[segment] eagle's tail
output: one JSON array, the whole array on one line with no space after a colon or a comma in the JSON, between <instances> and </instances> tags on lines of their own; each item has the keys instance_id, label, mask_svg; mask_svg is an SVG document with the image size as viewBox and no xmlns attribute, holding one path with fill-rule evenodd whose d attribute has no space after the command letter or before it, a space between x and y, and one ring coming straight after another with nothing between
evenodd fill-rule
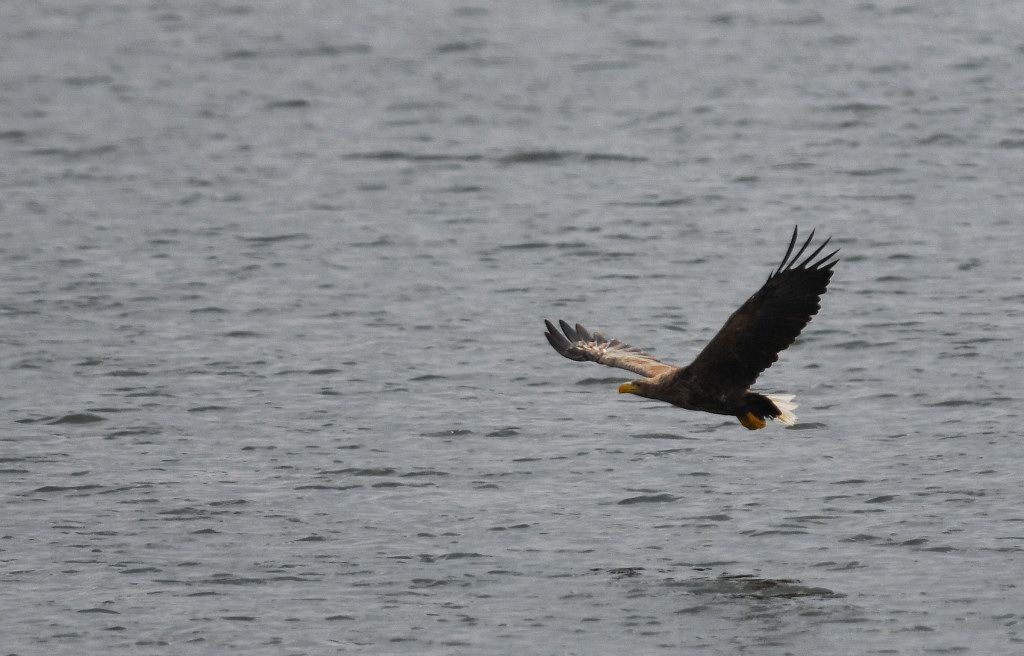
<instances>
[{"instance_id":1,"label":"eagle's tail","mask_svg":"<svg viewBox=\"0 0 1024 656\"><path fill-rule=\"evenodd\" d=\"M795 395L790 394L786 395L765 395L774 405L779 413L772 416L787 426L793 426L797 420L797 417L793 411L799 406L794 401Z\"/></svg>"},{"instance_id":2,"label":"eagle's tail","mask_svg":"<svg viewBox=\"0 0 1024 656\"><path fill-rule=\"evenodd\" d=\"M766 427L766 418L773 418L788 426L793 426L797 419L793 411L798 406L793 400L795 395L763 395L749 392L745 395L744 412L736 416L742 425L749 429L754 430Z\"/></svg>"}]
</instances>

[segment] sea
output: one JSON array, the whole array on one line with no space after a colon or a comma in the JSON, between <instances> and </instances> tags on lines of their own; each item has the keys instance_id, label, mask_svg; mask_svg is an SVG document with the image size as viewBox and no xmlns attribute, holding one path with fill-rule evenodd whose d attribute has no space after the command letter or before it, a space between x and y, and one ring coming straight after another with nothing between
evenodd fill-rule
<instances>
[{"instance_id":1,"label":"sea","mask_svg":"<svg viewBox=\"0 0 1024 656\"><path fill-rule=\"evenodd\" d=\"M621 655L1024 654L1024 5L1010 0L947 1L405 0L6 0L0 6L0 647L4 656L170 654ZM694 412L616 392L633 373L560 358L545 341L543 320L575 322L684 366L781 261L795 226L841 252L821 310L755 389L797 395L799 423L749 432L733 418Z\"/></svg>"}]
</instances>

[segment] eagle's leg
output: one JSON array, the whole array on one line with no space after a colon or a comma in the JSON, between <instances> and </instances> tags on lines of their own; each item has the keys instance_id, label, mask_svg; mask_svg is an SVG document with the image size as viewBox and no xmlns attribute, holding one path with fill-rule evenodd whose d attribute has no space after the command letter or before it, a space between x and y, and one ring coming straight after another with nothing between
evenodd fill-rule
<instances>
[{"instance_id":1,"label":"eagle's leg","mask_svg":"<svg viewBox=\"0 0 1024 656\"><path fill-rule=\"evenodd\" d=\"M740 415L737 417L742 425L750 430L754 430L764 428L766 424L764 420L758 417L753 412L748 412L744 415Z\"/></svg>"}]
</instances>

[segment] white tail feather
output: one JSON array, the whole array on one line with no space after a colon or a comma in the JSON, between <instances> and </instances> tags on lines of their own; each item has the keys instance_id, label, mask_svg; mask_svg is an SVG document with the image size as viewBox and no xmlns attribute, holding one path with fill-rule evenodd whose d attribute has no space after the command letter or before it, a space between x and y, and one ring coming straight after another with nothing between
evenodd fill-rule
<instances>
[{"instance_id":1,"label":"white tail feather","mask_svg":"<svg viewBox=\"0 0 1024 656\"><path fill-rule=\"evenodd\" d=\"M793 412L798 406L793 400L795 395L790 394L788 395L765 395L780 411L780 415L775 418L784 424L790 426L794 425L797 420L797 415Z\"/></svg>"}]
</instances>

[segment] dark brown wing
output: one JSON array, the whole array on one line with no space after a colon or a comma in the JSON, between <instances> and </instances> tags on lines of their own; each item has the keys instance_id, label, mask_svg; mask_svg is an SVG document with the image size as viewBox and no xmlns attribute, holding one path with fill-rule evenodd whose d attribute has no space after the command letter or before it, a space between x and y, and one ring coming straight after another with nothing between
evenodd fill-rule
<instances>
[{"instance_id":1,"label":"dark brown wing","mask_svg":"<svg viewBox=\"0 0 1024 656\"><path fill-rule=\"evenodd\" d=\"M616 339L609 340L597 331L591 335L581 324L576 324L574 328L564 321L559 321L563 336L550 321L545 320L547 331L545 335L552 346L558 353L569 359L577 361L590 361L631 371L646 377L652 377L677 368L661 362L652 356Z\"/></svg>"},{"instance_id":2,"label":"dark brown wing","mask_svg":"<svg viewBox=\"0 0 1024 656\"><path fill-rule=\"evenodd\" d=\"M790 244L783 261L761 288L730 316L724 325L686 370L688 375L706 385L748 389L760 374L778 359L778 353L793 343L803 328L820 309L819 298L825 293L836 263L837 250L819 258L821 252L828 243L829 238L799 263L814 236L814 230L797 252L793 254L798 232L795 228Z\"/></svg>"}]
</instances>

